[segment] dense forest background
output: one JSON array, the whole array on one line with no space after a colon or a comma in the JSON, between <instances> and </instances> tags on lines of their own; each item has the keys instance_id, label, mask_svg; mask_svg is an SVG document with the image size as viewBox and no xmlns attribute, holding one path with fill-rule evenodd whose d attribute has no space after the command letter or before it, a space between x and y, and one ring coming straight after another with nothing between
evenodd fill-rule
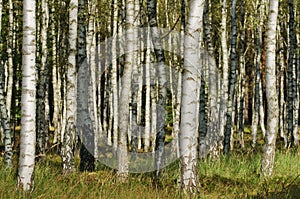
<instances>
[{"instance_id":1,"label":"dense forest background","mask_svg":"<svg viewBox=\"0 0 300 199\"><path fill-rule=\"evenodd\" d=\"M288 156L292 154L299 160L299 128L300 52L300 0L277 1L273 0L229 1L221 0L70 0L64 1L0 0L0 65L1 69L0 84L0 137L1 155L6 168L18 167L17 187L26 191L33 188L34 164L47 162L47 158L55 154L60 157L61 173L67 175L77 170L93 172L102 164L114 170L119 183L127 183L129 174L151 172L154 185L160 186L167 169L175 163L180 166L178 180L181 188L192 197L199 193L200 183L198 166L209 160L217 161L238 151L244 156L257 155L261 158L260 179L269 179L273 175L275 148ZM298 171L292 171L298 178L300 165L298 160Z\"/></svg>"}]
</instances>

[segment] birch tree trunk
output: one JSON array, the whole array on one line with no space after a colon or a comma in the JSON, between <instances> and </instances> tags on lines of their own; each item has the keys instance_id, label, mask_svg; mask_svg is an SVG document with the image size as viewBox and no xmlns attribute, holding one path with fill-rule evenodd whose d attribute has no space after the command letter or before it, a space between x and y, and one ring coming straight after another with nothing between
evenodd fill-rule
<instances>
[{"instance_id":1,"label":"birch tree trunk","mask_svg":"<svg viewBox=\"0 0 300 199\"><path fill-rule=\"evenodd\" d=\"M4 96L4 69L5 71L4 66L1 61L0 66L0 72L1 70L0 80L0 121L2 125L4 132L4 145L5 149L4 156L4 163L5 161L7 167L9 168L12 167L12 159L13 153L11 140L11 136L10 121L8 117L8 112L6 108L6 100ZM2 16L2 1L0 1L0 35L2 32L2 22L1 24ZM2 139L2 136L1 134L0 139ZM0 142L1 143L2 140Z\"/></svg>"},{"instance_id":2,"label":"birch tree trunk","mask_svg":"<svg viewBox=\"0 0 300 199\"><path fill-rule=\"evenodd\" d=\"M147 37L146 35L147 40L146 38L147 44L146 42L147 48L146 46L145 71L145 75L146 83L145 81L146 87L146 94L145 98L146 102L145 109L145 129L144 134L145 134L144 138L145 140L145 144L144 149L145 147L145 152L148 152L150 149L150 144L151 124L151 71L150 73L151 67L151 63L150 59L151 55L151 50L150 46L151 44L150 39L150 35L149 28L147 32L146 30Z\"/></svg>"},{"instance_id":3,"label":"birch tree trunk","mask_svg":"<svg viewBox=\"0 0 300 199\"><path fill-rule=\"evenodd\" d=\"M286 88L285 81L285 71L286 67L284 57L284 51L283 53L284 46L283 48L284 43L283 39L284 39L281 35L281 27L283 22L280 22L279 26L278 24L278 30L279 34L277 36L279 43L278 45L281 50L279 51L278 56L280 68L280 84L279 82L280 87L279 104L280 104L279 109L279 125L280 137L284 139L284 146L287 147L287 131L286 126L287 128L286 121L286 102L284 94L284 89Z\"/></svg>"},{"instance_id":4,"label":"birch tree trunk","mask_svg":"<svg viewBox=\"0 0 300 199\"><path fill-rule=\"evenodd\" d=\"M207 51L207 55L206 60L207 58L208 76L208 91L209 99L208 103L209 111L207 135L206 139L208 139L209 148L209 152L213 158L217 158L219 156L217 147L218 145L219 134L218 133L219 119L217 101L218 103L218 89L217 87L218 83L217 72L218 74L216 63L214 56L214 49L212 39L212 34L211 29L212 19L211 0L206 0L206 12L204 16L204 29L205 39Z\"/></svg>"},{"instance_id":5,"label":"birch tree trunk","mask_svg":"<svg viewBox=\"0 0 300 199\"><path fill-rule=\"evenodd\" d=\"M252 127L252 146L255 148L257 145L257 138L259 119L264 120L262 98L262 93L261 72L261 68L262 50L263 46L262 45L262 30L264 23L263 17L265 13L265 9L264 0L260 3L257 2L257 8L259 12L255 15L258 19L259 21L256 27L256 46L255 63L256 67L255 74L255 84L254 89L253 106ZM261 127L263 135L263 137L265 133L264 122L261 122Z\"/></svg>"},{"instance_id":6,"label":"birch tree trunk","mask_svg":"<svg viewBox=\"0 0 300 199\"><path fill-rule=\"evenodd\" d=\"M7 113L6 106L6 102L4 96L4 87L3 74L1 74L0 79L0 109L1 123L4 130L4 144L5 148L4 157L4 162L5 162L7 167L9 168L12 167L12 159L13 153L11 139L11 132L9 119ZM1 71L5 70L4 69L4 65L1 64ZM0 26L0 34L1 32L1 24Z\"/></svg>"},{"instance_id":7,"label":"birch tree trunk","mask_svg":"<svg viewBox=\"0 0 300 199\"><path fill-rule=\"evenodd\" d=\"M180 167L181 187L185 193L190 195L191 197L199 191L199 181L197 171L197 118L197 113L194 111L197 110L197 102L198 96L197 91L198 67L200 66L199 49L199 44L201 40L200 36L202 31L202 22L204 2L203 0L190 0L190 10L186 27L184 61L182 91L181 117L180 138L179 147L180 145Z\"/></svg>"},{"instance_id":8,"label":"birch tree trunk","mask_svg":"<svg viewBox=\"0 0 300 199\"><path fill-rule=\"evenodd\" d=\"M129 137L132 137L132 146L133 152L137 152L139 130L138 119L137 114L138 116L138 99L139 85L139 81L142 75L141 71L140 60L142 55L138 51L134 51L134 58L132 76L132 108L132 112L131 110L132 116L132 123L131 121L132 128L131 133L133 134ZM135 0L135 14L136 18L135 20L134 27L139 27L140 23L140 18L138 14L140 10L139 0ZM144 149L146 153L149 149L150 143L149 136L150 132L149 130L147 134L145 129L144 144ZM134 33L134 37L136 38L141 38L140 32L136 30ZM138 39L135 42L135 49L141 49L137 46L140 45L140 40ZM151 109L147 110L146 106L145 111L145 112L149 111ZM145 120L150 119L145 116ZM147 122L145 121L146 126ZM147 101L147 96L146 99Z\"/></svg>"},{"instance_id":9,"label":"birch tree trunk","mask_svg":"<svg viewBox=\"0 0 300 199\"><path fill-rule=\"evenodd\" d=\"M42 0L41 9L42 14L40 36L41 48L40 52L41 58L40 66L38 72L37 93L37 119L38 117L37 126L37 147L36 151L37 155L41 158L45 157L46 144L49 132L49 120L48 115L46 111L46 106L48 106L48 102L47 98L48 98L47 92L48 86L48 78L49 74L48 73L47 58L47 40L48 18L48 5L46 1Z\"/></svg>"},{"instance_id":10,"label":"birch tree trunk","mask_svg":"<svg viewBox=\"0 0 300 199\"><path fill-rule=\"evenodd\" d=\"M8 39L7 51L8 59L8 65L7 63L8 71L6 92L6 106L8 119L10 119L12 103L13 84L13 72L14 74L13 65L13 37L14 20L13 11L13 1L11 0L8 1L9 5L9 20Z\"/></svg>"},{"instance_id":11,"label":"birch tree trunk","mask_svg":"<svg viewBox=\"0 0 300 199\"><path fill-rule=\"evenodd\" d=\"M17 181L17 187L24 191L28 191L32 189L34 184L34 173L35 155L36 133L36 78L35 80L36 71L35 67L36 61L36 27L35 4L35 0L24 0L23 3L23 37L22 72L22 83L21 106L21 126L22 126L20 134L20 146L19 165Z\"/></svg>"},{"instance_id":12,"label":"birch tree trunk","mask_svg":"<svg viewBox=\"0 0 300 199\"><path fill-rule=\"evenodd\" d=\"M51 13L50 18L51 16L51 22L52 46L52 75L53 95L53 118L52 122L54 126L54 131L53 144L56 144L61 143L60 137L61 131L61 121L60 119L62 111L61 102L61 95L60 91L61 87L61 74L57 64L58 60L57 53L57 44L58 36L54 36L56 35L56 30L59 26L55 19L55 10L56 12L55 5L54 0L53 0L51 4Z\"/></svg>"},{"instance_id":13,"label":"birch tree trunk","mask_svg":"<svg viewBox=\"0 0 300 199\"><path fill-rule=\"evenodd\" d=\"M119 137L117 154L118 164L118 178L121 183L127 181L129 168L128 167L128 154L127 137L129 118L129 105L131 94L131 86L132 70L134 62L133 52L135 43L134 32L135 9L134 0L127 0L126 5L126 20L127 24L126 29L126 47L125 62L123 74L121 78L121 92L119 100Z\"/></svg>"},{"instance_id":14,"label":"birch tree trunk","mask_svg":"<svg viewBox=\"0 0 300 199\"><path fill-rule=\"evenodd\" d=\"M112 41L111 55L111 62L112 66L111 73L111 87L113 104L112 109L113 113L111 115L113 118L113 148L116 152L118 145L118 130L119 122L118 124L119 112L119 106L118 101L119 103L119 99L118 80L117 82L118 76L118 71L117 66L118 68L117 51L117 42L114 38ZM119 18L118 17L118 5L119 1L115 0L113 2L113 11L112 9L113 14L112 35L113 37L117 35Z\"/></svg>"},{"instance_id":15,"label":"birch tree trunk","mask_svg":"<svg viewBox=\"0 0 300 199\"><path fill-rule=\"evenodd\" d=\"M232 3L231 8L231 59L231 65L229 81L229 89L227 105L226 122L225 134L224 143L224 152L225 154L229 152L230 148L230 143L231 133L233 126L232 117L233 119L234 99L235 92L236 72L236 61L237 63L236 56L236 44L237 40L236 19L236 13L235 15L236 9L236 0L232 0L231 3Z\"/></svg>"},{"instance_id":16,"label":"birch tree trunk","mask_svg":"<svg viewBox=\"0 0 300 199\"><path fill-rule=\"evenodd\" d=\"M184 62L184 41L185 21L185 17L181 17L180 32L180 47L178 50L179 59L178 62L178 67L177 92L175 98L175 112L173 128L173 137L172 144L173 152L177 151L176 152L178 157L180 157L179 146L179 142L180 124L180 109L181 105L182 87L182 69ZM181 0L181 16L185 16L186 3L185 0Z\"/></svg>"},{"instance_id":17,"label":"birch tree trunk","mask_svg":"<svg viewBox=\"0 0 300 199\"><path fill-rule=\"evenodd\" d=\"M160 31L158 28L156 8L156 0L148 0L147 3L148 20L150 28L150 32L151 36L157 63L157 75L158 79L157 84L158 91L156 111L157 116L156 130L155 155L155 162L156 178L159 178L161 168L164 166L164 152L165 130L165 121L166 115L165 111L166 101L166 89L167 83L165 63L165 59L163 47L162 47Z\"/></svg>"},{"instance_id":18,"label":"birch tree trunk","mask_svg":"<svg viewBox=\"0 0 300 199\"><path fill-rule=\"evenodd\" d=\"M89 86L91 79L91 70L89 62L88 64L86 45L86 28L85 21L86 17L85 12L86 8L86 4L84 0L79 0L78 17L78 68L77 91L77 119L76 124L79 136L80 134L81 136L80 161L80 171L93 171L95 166L94 151L95 145L94 147L95 124L92 120L90 112L93 108L89 103L89 96L91 92Z\"/></svg>"},{"instance_id":19,"label":"birch tree trunk","mask_svg":"<svg viewBox=\"0 0 300 199\"><path fill-rule=\"evenodd\" d=\"M296 135L297 137L298 131L298 115L297 106L299 106L296 82L296 76L295 55L295 44L294 23L294 0L290 0L288 1L289 9L289 35L288 64L287 75L288 79L287 83L288 87L287 98L287 122L288 126L287 131L287 148L291 148L293 145L294 139L294 135Z\"/></svg>"},{"instance_id":20,"label":"birch tree trunk","mask_svg":"<svg viewBox=\"0 0 300 199\"><path fill-rule=\"evenodd\" d=\"M0 59L1 70L1 74L2 74L0 78L1 80L0 84L2 84L3 88L3 95L4 97L5 85L5 75L4 77L5 71L5 66L3 69L2 64L4 67L2 59L1 61ZM3 10L2 0L0 0L0 34L2 34L2 8ZM4 143L3 142L4 134L4 130L2 126L0 126L0 144ZM1 50L3 45L3 44L1 42L0 47ZM2 117L0 117L0 121L2 124ZM5 98L4 100L6 100ZM6 105L5 106L6 108Z\"/></svg>"},{"instance_id":21,"label":"birch tree trunk","mask_svg":"<svg viewBox=\"0 0 300 199\"><path fill-rule=\"evenodd\" d=\"M76 64L77 34L77 30L78 4L78 0L71 0L69 10L70 8L69 15L69 35L68 39L69 45L69 50L67 70L66 81L66 122L65 133L63 136L63 142L61 152L62 159L63 173L69 173L74 171L74 156L73 152L74 148L76 132L76 123L75 125L76 117Z\"/></svg>"},{"instance_id":22,"label":"birch tree trunk","mask_svg":"<svg viewBox=\"0 0 300 199\"><path fill-rule=\"evenodd\" d=\"M238 104L237 108L238 116L237 129L239 141L240 145L243 150L244 146L244 119L245 99L245 64L246 66L245 60L245 56L246 52L245 45L246 41L245 40L246 29L245 24L245 12L244 8L241 8L241 20L242 32L240 35L240 53L239 57L240 63L239 62L240 67L239 80L238 85L238 89L237 104Z\"/></svg>"},{"instance_id":23,"label":"birch tree trunk","mask_svg":"<svg viewBox=\"0 0 300 199\"><path fill-rule=\"evenodd\" d=\"M226 118L227 107L228 95L228 77L229 65L228 61L229 59L227 43L227 19L226 21L227 15L227 10L226 8L227 2L226 0L222 0L222 9L221 30L221 38L222 58L222 75L223 73L222 80L222 84L220 104L220 123L219 121L220 126L219 127L220 131L219 136L220 134L219 146L220 150L223 150L223 144L225 128Z\"/></svg>"},{"instance_id":24,"label":"birch tree trunk","mask_svg":"<svg viewBox=\"0 0 300 199\"><path fill-rule=\"evenodd\" d=\"M276 64L275 60L276 54L276 28L278 12L278 0L270 0L269 5L269 11L267 23L266 40L266 87L267 111L267 128L264 147L263 148L262 160L261 169L262 175L267 178L271 176L273 171L274 163L275 152L277 131L278 131L278 99L276 87Z\"/></svg>"}]
</instances>

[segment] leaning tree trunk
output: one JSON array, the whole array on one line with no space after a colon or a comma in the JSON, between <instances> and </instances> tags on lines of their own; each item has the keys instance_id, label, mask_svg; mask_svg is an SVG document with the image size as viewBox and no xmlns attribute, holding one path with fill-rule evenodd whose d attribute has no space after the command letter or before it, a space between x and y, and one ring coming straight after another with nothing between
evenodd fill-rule
<instances>
[{"instance_id":1,"label":"leaning tree trunk","mask_svg":"<svg viewBox=\"0 0 300 199\"><path fill-rule=\"evenodd\" d=\"M23 40L22 69L22 83L21 106L21 121L20 144L19 167L18 174L17 185L21 190L28 191L32 189L34 184L34 173L35 155L36 133L36 100L35 96L36 92L36 78L35 80L36 70L35 68L36 64L36 27L35 4L35 0L24 0L23 3Z\"/></svg>"},{"instance_id":2,"label":"leaning tree trunk","mask_svg":"<svg viewBox=\"0 0 300 199\"><path fill-rule=\"evenodd\" d=\"M275 151L276 143L276 139L278 128L278 98L276 85L276 63L275 59L276 55L276 29L278 10L278 0L270 0L269 5L269 11L267 24L266 39L266 87L267 111L267 128L264 147L263 148L262 160L261 169L262 175L265 177L269 177L272 175L274 164Z\"/></svg>"},{"instance_id":3,"label":"leaning tree trunk","mask_svg":"<svg viewBox=\"0 0 300 199\"><path fill-rule=\"evenodd\" d=\"M77 41L76 43L77 37L77 24L78 4L78 0L71 0L70 2L69 23L69 35L68 39L69 45L69 50L67 70L66 81L66 122L65 133L63 136L63 140L61 152L62 159L63 173L68 173L73 172L75 168L74 165L74 154L73 154L76 132L75 120L76 116L76 57Z\"/></svg>"},{"instance_id":4,"label":"leaning tree trunk","mask_svg":"<svg viewBox=\"0 0 300 199\"><path fill-rule=\"evenodd\" d=\"M198 96L197 92L198 72L200 64L199 50L199 45L201 38L200 36L202 31L202 21L204 2L203 0L190 0L190 11L186 28L185 41L184 64L182 80L182 88L181 121L179 144L180 148L180 166L181 188L192 197L194 195L199 191L199 181L197 171L197 132L197 112L196 114Z\"/></svg>"}]
</instances>

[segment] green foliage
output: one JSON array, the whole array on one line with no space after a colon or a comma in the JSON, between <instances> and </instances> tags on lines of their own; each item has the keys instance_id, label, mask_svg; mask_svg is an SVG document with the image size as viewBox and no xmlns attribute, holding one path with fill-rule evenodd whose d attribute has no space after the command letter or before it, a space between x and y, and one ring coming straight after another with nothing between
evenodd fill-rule
<instances>
[{"instance_id":1,"label":"green foliage","mask_svg":"<svg viewBox=\"0 0 300 199\"><path fill-rule=\"evenodd\" d=\"M0 158L0 198L101 198L180 198L181 193L178 190L178 162L176 162L166 168L162 175L161 185L158 187L153 184L152 178L150 173L140 174L132 174L128 183L117 183L117 178L113 170L99 164L97 168L97 172L87 173L75 173L68 175L61 175L61 159L56 155L48 155L46 160L37 163L35 174L35 187L33 192L24 194L16 190L16 164L12 170L6 170L2 158ZM289 153L278 151L276 155L274 176L268 181L264 181L259 177L261 156L251 153L236 151L229 156L221 156L219 160L214 160L208 159L199 163L199 174L201 186L201 198L297 198L300 194L300 182L299 155L296 151Z\"/></svg>"}]
</instances>

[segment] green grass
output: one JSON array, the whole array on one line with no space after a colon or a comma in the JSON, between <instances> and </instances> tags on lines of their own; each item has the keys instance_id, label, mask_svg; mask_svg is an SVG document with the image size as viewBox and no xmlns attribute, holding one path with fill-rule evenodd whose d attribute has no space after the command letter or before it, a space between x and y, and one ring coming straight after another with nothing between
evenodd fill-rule
<instances>
[{"instance_id":1,"label":"green grass","mask_svg":"<svg viewBox=\"0 0 300 199\"><path fill-rule=\"evenodd\" d=\"M94 198L107 199L116 198L120 199L127 198L147 198L151 199L156 198L173 198L171 199L183 198L181 193L178 190L178 179L179 163L176 162L167 167L162 174L161 183L159 187L153 185L152 177L150 173L138 174L131 174L128 183L117 183L117 178L113 170L99 164L95 173L81 173L79 172L67 175L62 175L61 160L59 156L55 154L48 154L44 161L36 163L35 172L35 184L33 192L24 194L16 189L17 169L17 158L15 158L14 165L11 170L7 170L3 162L3 152L0 157L0 199L19 198L40 198L69 199ZM292 150L288 153L283 147L282 140L278 139L275 161L274 175L267 182L260 177L261 148L264 141L259 133L259 144L257 150L253 151L251 147L251 131L245 127L245 139L246 149L239 149L237 142L234 150L227 156L221 155L220 159L214 160L208 159L199 161L199 177L201 193L200 197L206 199L231 198L277 198L282 199L286 198L295 199L300 198L300 149ZM79 162L77 158L76 166Z\"/></svg>"},{"instance_id":2,"label":"green grass","mask_svg":"<svg viewBox=\"0 0 300 199\"><path fill-rule=\"evenodd\" d=\"M100 164L96 172L90 173L77 173L66 175L61 175L60 158L55 155L49 155L45 161L37 163L35 173L35 187L33 192L27 195L16 190L16 165L10 170L6 170L2 158L0 166L0 198L64 198L68 199L79 198L170 198L180 198L181 194L178 190L177 180L178 178L178 162L171 165L166 169L163 175L160 187L153 186L151 175L149 173L143 174L132 174L129 179L128 183L117 183L115 174L112 170L101 165ZM300 161L298 152L292 152L288 153L277 151L275 164L274 175L269 181L262 181L259 175L260 163L260 155L258 154L237 151L232 153L228 157L223 156L218 160L209 160L199 162L199 175L201 186L201 198L300 198Z\"/></svg>"}]
</instances>

